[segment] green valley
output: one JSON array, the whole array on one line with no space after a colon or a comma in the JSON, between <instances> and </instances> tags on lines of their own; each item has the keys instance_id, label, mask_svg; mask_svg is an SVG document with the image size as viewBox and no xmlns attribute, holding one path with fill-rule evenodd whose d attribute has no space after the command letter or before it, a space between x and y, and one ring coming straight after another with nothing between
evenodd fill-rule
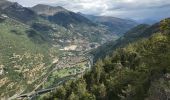
<instances>
[{"instance_id":1,"label":"green valley","mask_svg":"<svg viewBox=\"0 0 170 100\"><path fill-rule=\"evenodd\" d=\"M89 24L87 26L86 23L87 19L82 16L76 14L73 16L69 15L67 16L74 17L78 17L81 19L85 20L83 25L80 24L79 26L68 28L61 25L50 22L50 20L46 19L35 12L28 8L23 7L17 3L15 3L4 0L0 2L0 49L0 98L5 99L16 99L22 95L27 94L32 95L36 91L50 88L55 87L57 83L63 82L72 78L78 77L90 69L92 64L92 59L90 55L86 53L90 50L96 48L104 42L106 42L111 39L118 37L109 33L106 28ZM93 23L89 21L88 23ZM72 23L68 21L70 24Z\"/></svg>"},{"instance_id":2,"label":"green valley","mask_svg":"<svg viewBox=\"0 0 170 100\"><path fill-rule=\"evenodd\" d=\"M73 1L65 0L0 0L0 100L170 100L170 28L169 1L152 0L144 0L140 1L134 0L71 0Z\"/></svg>"}]
</instances>

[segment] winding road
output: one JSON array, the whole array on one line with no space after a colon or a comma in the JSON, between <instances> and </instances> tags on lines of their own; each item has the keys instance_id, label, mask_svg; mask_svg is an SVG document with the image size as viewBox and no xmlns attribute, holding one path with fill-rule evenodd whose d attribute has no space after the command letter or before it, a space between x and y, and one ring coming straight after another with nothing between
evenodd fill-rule
<instances>
[{"instance_id":1,"label":"winding road","mask_svg":"<svg viewBox=\"0 0 170 100\"><path fill-rule=\"evenodd\" d=\"M46 93L51 92L57 89L58 87L59 86L69 80L73 80L77 79L77 76L82 76L84 72L84 71L74 74L67 76L62 78L60 82L57 83L55 87L45 89L37 90L41 85L42 87L42 85L47 79L51 73L55 71L56 70L52 70L52 72L51 70L47 76L43 81L43 82L40 83L32 92L24 94L21 94L17 96L14 97L16 98L12 97L15 99L15 98L22 99L26 98L31 100L35 100L37 96L39 96ZM89 63L88 69L91 69L91 67L93 64L93 56L87 55L85 53L85 56L89 62L88 65Z\"/></svg>"}]
</instances>

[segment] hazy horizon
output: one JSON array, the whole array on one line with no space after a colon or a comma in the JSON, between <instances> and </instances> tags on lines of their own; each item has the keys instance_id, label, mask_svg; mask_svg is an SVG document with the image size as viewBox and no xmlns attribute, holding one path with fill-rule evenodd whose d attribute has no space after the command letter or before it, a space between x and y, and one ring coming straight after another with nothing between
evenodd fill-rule
<instances>
[{"instance_id":1,"label":"hazy horizon","mask_svg":"<svg viewBox=\"0 0 170 100\"><path fill-rule=\"evenodd\" d=\"M170 16L170 12L169 14L170 8L170 1L164 0L144 0L140 1L136 0L95 0L97 1L89 0L47 0L10 0L8 1L17 2L26 7L30 7L34 6L38 4L44 4L56 6L61 6L69 10L76 12L80 12L85 14L98 15L110 16L122 18L127 18L137 20L141 20L145 19L152 20L159 20Z\"/></svg>"}]
</instances>

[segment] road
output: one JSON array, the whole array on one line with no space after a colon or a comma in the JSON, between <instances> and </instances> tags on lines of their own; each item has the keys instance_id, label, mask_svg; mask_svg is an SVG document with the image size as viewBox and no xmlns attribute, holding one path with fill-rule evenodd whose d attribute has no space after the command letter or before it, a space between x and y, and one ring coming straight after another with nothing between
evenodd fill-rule
<instances>
[{"instance_id":1,"label":"road","mask_svg":"<svg viewBox=\"0 0 170 100\"><path fill-rule=\"evenodd\" d=\"M76 79L76 76L83 75L84 71L80 72L79 73L70 75L63 78L62 81L58 82L58 84L54 87L45 89L37 90L47 79L50 74L51 73L55 70L51 70L53 71L50 71L48 75L46 75L48 76L44 78L43 82L40 83L32 92L24 94L22 94L16 97L15 95L16 98L22 98L20 99L27 98L31 100L35 100L36 97L43 94L50 92L51 92L57 89L57 87L69 80L73 80ZM89 64L88 68L91 69L91 67L93 64L93 56L85 55L87 59L88 62L89 60Z\"/></svg>"},{"instance_id":2,"label":"road","mask_svg":"<svg viewBox=\"0 0 170 100\"><path fill-rule=\"evenodd\" d=\"M59 86L64 83L68 81L69 80L75 80L76 78L76 76L81 75L84 73L79 73L75 75L76 74L74 74L67 77L64 77L62 81L58 82L58 83L55 87L44 89L39 90L37 91L33 91L33 92L20 95L16 98L21 99L27 98L31 100L35 100L36 97L43 94L50 92L51 92L57 89L58 87Z\"/></svg>"}]
</instances>

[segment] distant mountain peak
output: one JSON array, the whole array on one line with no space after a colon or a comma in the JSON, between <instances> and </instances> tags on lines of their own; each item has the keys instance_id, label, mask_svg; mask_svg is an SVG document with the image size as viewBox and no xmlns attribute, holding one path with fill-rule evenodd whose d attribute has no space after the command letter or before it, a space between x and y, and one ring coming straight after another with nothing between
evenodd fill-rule
<instances>
[{"instance_id":1,"label":"distant mountain peak","mask_svg":"<svg viewBox=\"0 0 170 100\"><path fill-rule=\"evenodd\" d=\"M0 9L4 9L8 7L13 4L13 3L6 0L0 0Z\"/></svg>"},{"instance_id":2,"label":"distant mountain peak","mask_svg":"<svg viewBox=\"0 0 170 100\"><path fill-rule=\"evenodd\" d=\"M60 6L54 6L43 4L38 4L33 7L32 8L36 7L40 7L51 8L52 8L65 9L66 11L66 9Z\"/></svg>"},{"instance_id":3,"label":"distant mountain peak","mask_svg":"<svg viewBox=\"0 0 170 100\"><path fill-rule=\"evenodd\" d=\"M25 23L29 22L33 20L37 17L38 17L37 14L33 11L29 9L24 7L16 2L12 2L4 0L2 1L0 1L0 9L1 13L2 13L8 16L9 17L14 19Z\"/></svg>"},{"instance_id":4,"label":"distant mountain peak","mask_svg":"<svg viewBox=\"0 0 170 100\"><path fill-rule=\"evenodd\" d=\"M69 11L64 8L60 6L56 6L56 7L48 5L43 4L39 4L37 5L36 5L33 7L31 9L41 15L49 15L47 16L52 15L53 15L57 13L58 12L67 12Z\"/></svg>"},{"instance_id":5,"label":"distant mountain peak","mask_svg":"<svg viewBox=\"0 0 170 100\"><path fill-rule=\"evenodd\" d=\"M77 25L80 24L78 25L82 24L94 26L94 23L87 18L81 15L82 14L75 13L64 8L60 6L52 6L43 4L39 4L31 8L33 11L42 16L46 18L50 21L57 24L68 28L69 27L73 25Z\"/></svg>"},{"instance_id":6,"label":"distant mountain peak","mask_svg":"<svg viewBox=\"0 0 170 100\"><path fill-rule=\"evenodd\" d=\"M10 7L13 7L19 9L25 8L23 6L16 2L15 2L13 3L12 3Z\"/></svg>"}]
</instances>

